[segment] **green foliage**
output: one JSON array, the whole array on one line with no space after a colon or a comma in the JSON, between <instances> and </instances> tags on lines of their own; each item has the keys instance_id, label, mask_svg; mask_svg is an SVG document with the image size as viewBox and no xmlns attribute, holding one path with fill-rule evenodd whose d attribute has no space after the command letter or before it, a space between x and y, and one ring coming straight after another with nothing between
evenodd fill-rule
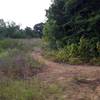
<instances>
[{"instance_id":1,"label":"green foliage","mask_svg":"<svg viewBox=\"0 0 100 100\"><path fill-rule=\"evenodd\" d=\"M55 84L47 84L42 82L37 79L35 75L40 72L41 68L42 68L42 64L34 60L30 54L30 52L32 52L33 47L37 47L36 44L39 44L39 46L41 42L40 40L36 41L38 40L23 39L25 40L5 39L7 40L0 40L0 49L2 49L2 51L0 53L0 100L44 100L49 98L51 100L55 100L55 98L59 98L57 99L61 100L62 89L57 85ZM51 95L53 96L50 96Z\"/></svg>"},{"instance_id":2,"label":"green foliage","mask_svg":"<svg viewBox=\"0 0 100 100\"><path fill-rule=\"evenodd\" d=\"M78 55L78 46L76 44L72 44L67 46L66 45L63 49L59 49L58 54L57 52L56 59L57 59L61 61L66 62L70 59L68 58L75 57Z\"/></svg>"},{"instance_id":3,"label":"green foliage","mask_svg":"<svg viewBox=\"0 0 100 100\"><path fill-rule=\"evenodd\" d=\"M90 53L89 55L89 41L83 38L81 38L80 41L79 47L79 51L80 57L84 58L85 56L85 58L89 57Z\"/></svg>"},{"instance_id":4,"label":"green foliage","mask_svg":"<svg viewBox=\"0 0 100 100\"><path fill-rule=\"evenodd\" d=\"M99 46L99 42L96 42L95 39L90 41L88 41L90 40L82 37L80 40L79 44L73 43L69 45L67 45L63 48L61 48L57 50L56 49L53 53L52 49L47 56L51 56L52 59L56 61L65 62L72 64L77 64L88 63L93 64L100 65L100 53Z\"/></svg>"},{"instance_id":5,"label":"green foliage","mask_svg":"<svg viewBox=\"0 0 100 100\"><path fill-rule=\"evenodd\" d=\"M69 58L69 59L68 63L71 64L75 64L73 65L77 64L75 65L79 64L83 64L87 62L84 61L84 59L76 58L77 57L73 58Z\"/></svg>"},{"instance_id":6,"label":"green foliage","mask_svg":"<svg viewBox=\"0 0 100 100\"><path fill-rule=\"evenodd\" d=\"M43 31L44 23L39 23L35 25L34 26L34 32L35 34L36 32L35 37L40 37L40 39L43 35Z\"/></svg>"},{"instance_id":7,"label":"green foliage","mask_svg":"<svg viewBox=\"0 0 100 100\"><path fill-rule=\"evenodd\" d=\"M71 58L78 57L79 54L78 49L78 45L74 44L70 44L72 45L65 46L64 48L58 50L56 55L55 58L57 61L70 62Z\"/></svg>"},{"instance_id":8,"label":"green foliage","mask_svg":"<svg viewBox=\"0 0 100 100\"><path fill-rule=\"evenodd\" d=\"M33 44L32 44L25 40L19 40L7 39L5 40L0 40L0 72L3 72L2 75L3 73L3 76L12 78L17 79L15 78L19 79L23 79L29 77L31 77L38 72L39 72L42 67L42 63L40 66L40 63L39 63L32 58L33 57L29 55L29 52L32 52L32 48L34 48L31 46L35 46L34 43L32 40L29 41L33 42ZM0 73L0 77L2 76ZM28 47L29 45L30 47L30 48ZM26 41L27 43L24 42Z\"/></svg>"},{"instance_id":9,"label":"green foliage","mask_svg":"<svg viewBox=\"0 0 100 100\"><path fill-rule=\"evenodd\" d=\"M4 40L0 40L0 49L4 49L4 50L16 48L21 48L22 44L20 43L16 40L6 39L2 39Z\"/></svg>"},{"instance_id":10,"label":"green foliage","mask_svg":"<svg viewBox=\"0 0 100 100\"><path fill-rule=\"evenodd\" d=\"M8 79L1 81L0 82L0 99L3 100L48 100L46 99L51 100L56 100L54 99L60 100L64 100L62 99L63 95L63 89L57 84L52 84L54 83L50 84L44 83L35 78L34 78L30 80L12 80Z\"/></svg>"},{"instance_id":11,"label":"green foliage","mask_svg":"<svg viewBox=\"0 0 100 100\"><path fill-rule=\"evenodd\" d=\"M56 100L61 100L62 93L63 91L61 87L59 85L51 83L49 84L48 82L48 84L42 81L39 81L37 78L37 73L39 73L43 67L42 66L44 65L34 60L30 54L33 50L33 48L38 48L38 46L40 46L41 42L40 39L36 40L37 39L20 39L22 40L14 39L7 39L5 40L0 40L0 49L3 49L1 53L0 51L0 100L48 100L53 100L58 99ZM40 44L38 45L36 44ZM19 45L20 44L22 45Z\"/></svg>"},{"instance_id":12,"label":"green foliage","mask_svg":"<svg viewBox=\"0 0 100 100\"><path fill-rule=\"evenodd\" d=\"M63 61L68 61L68 57L73 63L73 58L84 60L87 62L89 62L91 58L96 58L100 57L100 51L99 47L100 37L100 27L99 29L100 23L100 3L96 3L99 1L97 0L59 0L53 0L53 1L46 13L47 13L46 15L48 19L44 27L44 39L47 43L48 42L50 48L54 49L55 46L57 50L58 48L58 53L56 58L57 58Z\"/></svg>"},{"instance_id":13,"label":"green foliage","mask_svg":"<svg viewBox=\"0 0 100 100\"><path fill-rule=\"evenodd\" d=\"M92 58L90 61L90 64L100 66L100 57L96 58Z\"/></svg>"},{"instance_id":14,"label":"green foliage","mask_svg":"<svg viewBox=\"0 0 100 100\"><path fill-rule=\"evenodd\" d=\"M63 50L59 50L56 56L56 60L59 61L67 62L68 60L68 56L66 51L65 50L64 48Z\"/></svg>"},{"instance_id":15,"label":"green foliage","mask_svg":"<svg viewBox=\"0 0 100 100\"><path fill-rule=\"evenodd\" d=\"M13 39L18 38L35 38L33 37L37 38L35 37L39 38L37 37L42 37L43 24L40 24L39 28L37 28L38 31L36 31L36 29L31 29L33 28L27 27L25 29L21 29L20 26L21 25L16 25L16 23L14 22L10 22L12 23L8 22L7 23L2 19L0 19L0 39L5 38L15 38ZM39 31L40 31L42 32L38 34L38 32ZM41 29L42 30L39 29L40 27ZM36 25L35 26L36 28Z\"/></svg>"},{"instance_id":16,"label":"green foliage","mask_svg":"<svg viewBox=\"0 0 100 100\"><path fill-rule=\"evenodd\" d=\"M43 37L46 42L48 42L49 46L52 48L56 48L56 42L54 34L55 35L56 34L55 27L57 29L58 28L55 21L52 20L50 21L46 23L45 22L45 26L43 30L44 36L45 37ZM52 33L53 33L53 34L52 35Z\"/></svg>"}]
</instances>

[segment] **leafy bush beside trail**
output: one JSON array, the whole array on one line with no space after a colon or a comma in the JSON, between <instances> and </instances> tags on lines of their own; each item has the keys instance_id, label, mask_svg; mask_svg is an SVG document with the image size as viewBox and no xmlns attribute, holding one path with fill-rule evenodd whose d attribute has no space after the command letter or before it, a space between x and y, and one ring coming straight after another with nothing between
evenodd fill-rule
<instances>
[{"instance_id":1,"label":"leafy bush beside trail","mask_svg":"<svg viewBox=\"0 0 100 100\"><path fill-rule=\"evenodd\" d=\"M87 39L83 38L81 38L79 44L73 43L71 45L67 45L63 48L57 49L59 50L55 50L53 51L52 49L52 53L50 50L50 53L46 53L47 55L48 56L49 56L54 60L62 62L64 62L72 64L81 64L88 63L96 65L100 65L100 49L99 51L100 46L99 42L92 42Z\"/></svg>"}]
</instances>

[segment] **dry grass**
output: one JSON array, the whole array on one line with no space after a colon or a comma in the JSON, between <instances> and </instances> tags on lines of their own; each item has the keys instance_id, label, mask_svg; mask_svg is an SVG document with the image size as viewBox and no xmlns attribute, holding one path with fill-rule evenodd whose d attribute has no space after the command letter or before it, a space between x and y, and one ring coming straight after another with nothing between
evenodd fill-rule
<instances>
[{"instance_id":1,"label":"dry grass","mask_svg":"<svg viewBox=\"0 0 100 100\"><path fill-rule=\"evenodd\" d=\"M81 65L73 65L61 64L50 61L44 58L43 57L41 54L41 50L40 48L41 44L41 40L30 40L24 39L26 40L12 40L15 41L20 41L25 46L21 46L20 49L16 48L15 47L9 50L9 53L7 48L6 50L5 50L0 53L0 66L0 100L100 100L100 67L95 66ZM42 66L39 64L42 63ZM32 52L32 56L31 54Z\"/></svg>"},{"instance_id":2,"label":"dry grass","mask_svg":"<svg viewBox=\"0 0 100 100\"><path fill-rule=\"evenodd\" d=\"M60 100L96 100L100 100L100 67L98 66L81 65L74 65L62 64L56 63L52 61L50 61L44 58L43 57L40 52L34 52L33 55L34 59L44 62L46 66L48 66L49 67L45 68L43 72L38 74L38 76L39 80L43 80L41 81L48 83L46 84L51 84L53 83L59 86L62 91ZM52 100L58 100L60 99L49 99Z\"/></svg>"}]
</instances>

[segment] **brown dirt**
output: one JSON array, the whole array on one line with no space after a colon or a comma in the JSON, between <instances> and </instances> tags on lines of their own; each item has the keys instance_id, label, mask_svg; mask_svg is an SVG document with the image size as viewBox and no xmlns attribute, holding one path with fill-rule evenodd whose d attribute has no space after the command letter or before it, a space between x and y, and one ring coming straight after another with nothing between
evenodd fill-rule
<instances>
[{"instance_id":1,"label":"brown dirt","mask_svg":"<svg viewBox=\"0 0 100 100\"><path fill-rule=\"evenodd\" d=\"M69 77L71 78L72 76L72 78L75 77L80 77L87 78L87 80L96 81L96 80L100 80L100 67L98 66L81 65L73 65L65 64L61 64L51 61L50 61L46 59L42 56L40 51L34 51L32 55L34 59L39 61L39 62L43 63L48 67L44 67L46 68L42 71L44 72L42 72L37 75L41 78L40 79L47 81L59 80L61 80L59 81L64 80Z\"/></svg>"},{"instance_id":2,"label":"brown dirt","mask_svg":"<svg viewBox=\"0 0 100 100\"><path fill-rule=\"evenodd\" d=\"M63 90L63 96L62 94L63 99L61 100L100 100L100 67L95 66L83 65L73 65L65 64L61 64L51 61L50 61L46 59L42 56L40 51L34 51L32 55L34 59L40 61L38 62L44 63L45 66L43 71L42 72L37 74L37 78L40 78L38 79L44 82L46 82L46 84L51 84L53 83L60 84L60 85Z\"/></svg>"}]
</instances>

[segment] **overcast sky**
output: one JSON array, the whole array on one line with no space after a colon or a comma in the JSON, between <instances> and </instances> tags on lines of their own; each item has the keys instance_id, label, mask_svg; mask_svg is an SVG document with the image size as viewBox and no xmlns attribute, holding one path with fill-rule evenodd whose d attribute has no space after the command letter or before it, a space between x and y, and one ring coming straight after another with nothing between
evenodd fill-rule
<instances>
[{"instance_id":1,"label":"overcast sky","mask_svg":"<svg viewBox=\"0 0 100 100\"><path fill-rule=\"evenodd\" d=\"M33 27L35 23L36 25L37 23L45 21L46 17L45 19L45 9L48 9L50 5L51 1L52 0L0 0L0 20L2 17L5 21L9 21L7 20L11 21L11 20L17 23L18 24L22 24L22 27L24 27L28 26Z\"/></svg>"}]
</instances>

